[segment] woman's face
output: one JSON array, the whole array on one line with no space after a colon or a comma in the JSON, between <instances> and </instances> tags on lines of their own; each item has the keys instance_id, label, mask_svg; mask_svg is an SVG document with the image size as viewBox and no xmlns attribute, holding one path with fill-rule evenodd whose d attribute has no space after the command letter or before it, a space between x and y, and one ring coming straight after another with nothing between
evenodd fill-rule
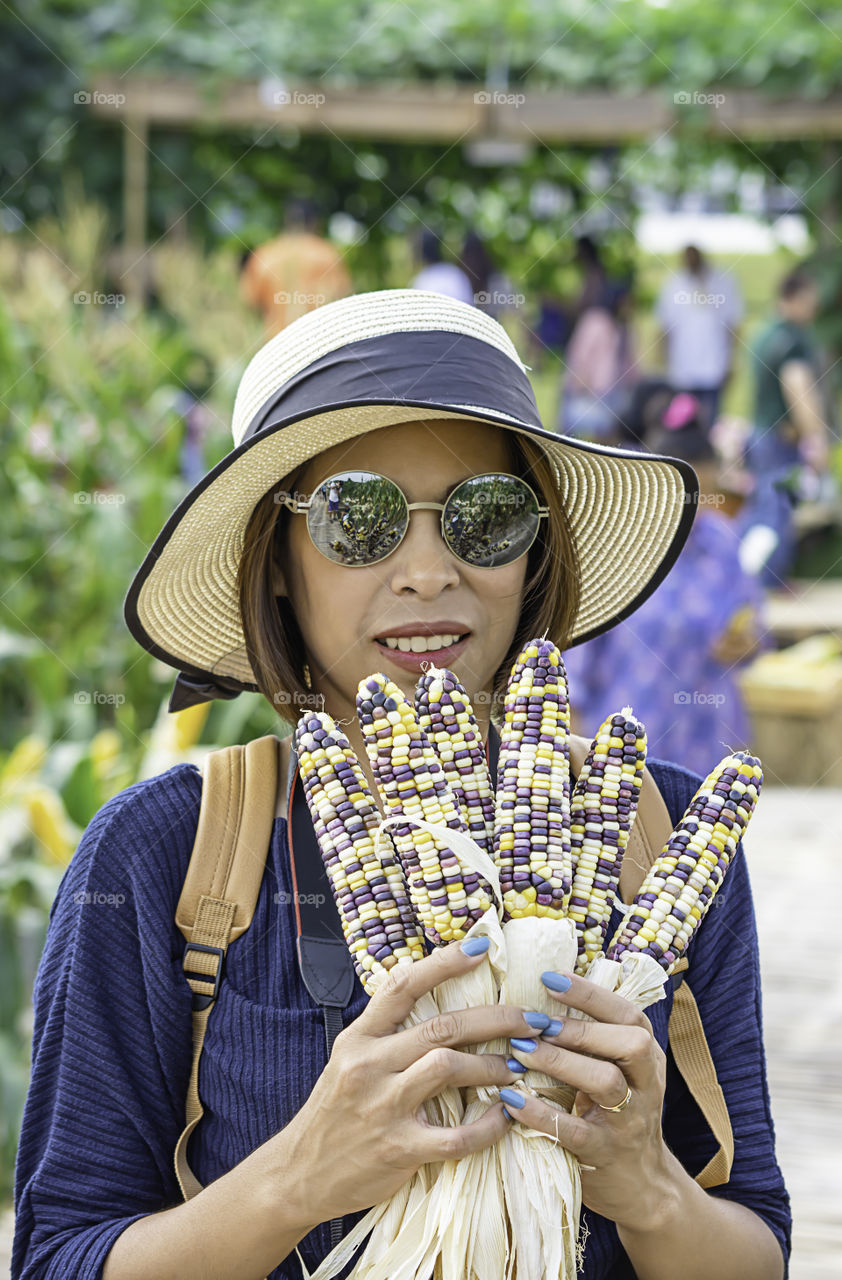
<instances>
[{"instance_id":1,"label":"woman's face","mask_svg":"<svg viewBox=\"0 0 842 1280\"><path fill-rule=\"evenodd\" d=\"M365 675L382 670L411 697L424 664L446 665L458 674L484 721L482 692L490 692L494 675L512 643L520 614L528 557L524 555L510 565L489 569L473 568L454 557L441 537L440 511L413 511L404 541L385 559L369 567L343 568L324 557L311 543L303 515L290 518L287 563L276 569L275 592L289 597L305 643L314 692L324 695L326 708L336 719L353 716L358 683ZM377 471L394 481L411 501L443 502L456 484L473 474L513 470L513 459L504 429L460 420L407 423L383 428L318 454L297 480L296 490L308 494L333 473L357 468ZM444 637L447 649L436 653L437 637Z\"/></svg>"}]
</instances>

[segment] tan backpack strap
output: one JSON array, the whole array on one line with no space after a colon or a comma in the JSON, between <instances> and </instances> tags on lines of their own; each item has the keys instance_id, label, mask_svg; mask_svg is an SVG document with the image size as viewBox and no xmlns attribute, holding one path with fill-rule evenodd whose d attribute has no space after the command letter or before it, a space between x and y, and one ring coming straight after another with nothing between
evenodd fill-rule
<instances>
[{"instance_id":1,"label":"tan backpack strap","mask_svg":"<svg viewBox=\"0 0 842 1280\"><path fill-rule=\"evenodd\" d=\"M189 1138L204 1113L198 1091L199 1062L208 1019L218 993L227 946L250 926L262 881L275 813L278 778L279 740L272 734L243 745L211 751L204 762L201 805L193 851L176 911L176 923L186 940L183 967L193 995L192 1022L193 1057L186 1107L186 1126L178 1141L174 1157L176 1176L186 1201L203 1189L188 1166L186 1154Z\"/></svg>"},{"instance_id":2,"label":"tan backpack strap","mask_svg":"<svg viewBox=\"0 0 842 1280\"><path fill-rule=\"evenodd\" d=\"M734 1156L734 1137L726 1102L718 1080L704 1032L697 1004L685 980L674 994L673 1007L669 1023L669 1041L675 1062L691 1093L719 1145L719 1149L695 1179L704 1188L726 1184L729 1180Z\"/></svg>"},{"instance_id":3,"label":"tan backpack strap","mask_svg":"<svg viewBox=\"0 0 842 1280\"><path fill-rule=\"evenodd\" d=\"M695 1179L703 1188L728 1183L734 1155L734 1139L725 1099L719 1084L696 1001L686 979L674 990L673 1007L669 1023L669 1043L677 1067L719 1145L719 1149ZM662 795L650 771L645 769L636 816L623 861L620 879L620 895L623 902L630 903L648 871L661 852L674 827ZM571 767L578 777L590 745L586 738L571 734ZM688 968L687 959L683 957L673 969L674 974Z\"/></svg>"}]
</instances>

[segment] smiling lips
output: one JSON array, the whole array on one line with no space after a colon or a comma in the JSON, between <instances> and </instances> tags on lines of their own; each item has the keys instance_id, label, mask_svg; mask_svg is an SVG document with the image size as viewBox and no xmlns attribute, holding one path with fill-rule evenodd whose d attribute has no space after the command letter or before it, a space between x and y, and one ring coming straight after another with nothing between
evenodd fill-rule
<instances>
[{"instance_id":1,"label":"smiling lips","mask_svg":"<svg viewBox=\"0 0 842 1280\"><path fill-rule=\"evenodd\" d=\"M386 636L383 641L389 649L403 652L424 653L452 647L461 637L457 634L436 635L427 636L416 635L396 637Z\"/></svg>"},{"instance_id":2,"label":"smiling lips","mask_svg":"<svg viewBox=\"0 0 842 1280\"><path fill-rule=\"evenodd\" d=\"M448 663L461 654L471 634L462 624L448 623L422 624L416 623L396 628L376 638L374 642L392 662L404 669L420 669L422 662L432 657L439 663Z\"/></svg>"}]
</instances>

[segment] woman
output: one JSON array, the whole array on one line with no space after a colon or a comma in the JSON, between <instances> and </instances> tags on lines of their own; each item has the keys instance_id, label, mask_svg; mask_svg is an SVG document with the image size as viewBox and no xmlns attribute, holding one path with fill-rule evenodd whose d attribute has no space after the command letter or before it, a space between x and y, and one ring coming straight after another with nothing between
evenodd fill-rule
<instances>
[{"instance_id":1,"label":"woman","mask_svg":"<svg viewBox=\"0 0 842 1280\"><path fill-rule=\"evenodd\" d=\"M635 712L646 726L650 752L705 775L724 749L724 741L734 750L749 745L750 731L736 673L761 646L763 593L756 580L741 570L739 559L739 538L731 520L721 509L724 498L719 488L719 463L704 423L700 402L686 392L672 397L660 416L660 423L649 428L645 438L650 451L683 459L695 468L700 482L698 513L678 561L662 584L631 618L570 652L566 665L573 709L584 731L597 724L633 690Z\"/></svg>"},{"instance_id":2,"label":"woman","mask_svg":"<svg viewBox=\"0 0 842 1280\"><path fill-rule=\"evenodd\" d=\"M580 312L571 336L565 358L566 370L560 406L560 432L577 438L615 445L622 436L625 413L637 374L629 321L631 295L627 285L606 285L602 295Z\"/></svg>"},{"instance_id":3,"label":"woman","mask_svg":"<svg viewBox=\"0 0 842 1280\"><path fill-rule=\"evenodd\" d=\"M561 1002L590 1012L595 1023L560 1025L524 1008L474 1008L410 1031L395 1031L422 993L484 959L454 943L396 974L372 1000L358 986L327 1064L319 1009L300 981L282 794L257 908L248 932L232 943L205 1041L200 1089L206 1113L191 1142L190 1163L204 1190L182 1205L171 1158L183 1124L191 1054L190 1001L174 914L195 834L202 780L193 766L180 765L115 796L93 819L59 889L36 985L33 1069L18 1160L14 1278L299 1277L296 1245L311 1272L330 1249L329 1220L343 1216L346 1234L368 1207L392 1195L420 1165L490 1146L514 1123L554 1134L550 1110L538 1099L506 1116L501 1099L473 1124L447 1133L421 1124L417 1108L447 1085L511 1085L524 1059L583 1091L582 1114L562 1120L558 1137L581 1158L588 1231L584 1276L774 1280L784 1275L789 1239L788 1199L775 1161L762 1049L755 933L743 859L737 859L721 907L707 917L690 955L693 985L733 1122L737 1151L729 1184L708 1195L691 1177L710 1157L712 1139L664 1051L670 998L651 1008L651 1020L577 976L542 975ZM352 709L359 678L381 668L410 693L425 660L455 666L484 721L522 641L545 631L565 643L600 632L644 600L673 562L690 526L695 480L687 465L564 441L543 430L523 366L502 328L470 307L428 292L390 291L344 299L297 321L258 352L243 378L234 411L235 447L181 503L146 558L126 599L126 619L142 645L181 671L171 707L257 688L290 720L317 697L345 727L366 764ZM652 769L675 820L683 813L699 779L662 763ZM119 911L78 907L85 894L105 887L123 897ZM512 1056L458 1052L501 1033L512 1038ZM333 478L340 489L341 520L322 520Z\"/></svg>"}]
</instances>

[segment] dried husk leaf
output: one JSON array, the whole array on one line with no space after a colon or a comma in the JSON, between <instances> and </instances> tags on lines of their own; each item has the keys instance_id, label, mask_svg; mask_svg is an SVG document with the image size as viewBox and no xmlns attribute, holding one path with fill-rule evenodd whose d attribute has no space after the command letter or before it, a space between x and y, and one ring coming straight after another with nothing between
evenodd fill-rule
<instances>
[{"instance_id":1,"label":"dried husk leaf","mask_svg":"<svg viewBox=\"0 0 842 1280\"><path fill-rule=\"evenodd\" d=\"M574 1280L576 1269L576 1241L581 1204L581 1193L578 1160L553 1138L516 1124L503 1140L502 1168L509 1221L513 1235L517 1280L542 1280L547 1276ZM574 922L545 917L526 917L505 922L503 926L508 970L500 991L500 1003L521 1005L556 1018L562 1009L539 980L545 970L572 971L578 950ZM536 1093L549 1103L568 1112L573 1100L573 1092L545 1073L529 1070L522 1080L523 1091Z\"/></svg>"},{"instance_id":2,"label":"dried husk leaf","mask_svg":"<svg viewBox=\"0 0 842 1280\"><path fill-rule=\"evenodd\" d=\"M459 1159L421 1167L388 1202L373 1207L310 1276L299 1254L305 1280L330 1280L344 1267L368 1235L367 1245L353 1272L354 1280L553 1280L575 1280L581 1196L578 1161L556 1139L516 1124L498 1144ZM578 949L573 921L534 916L500 923L501 907L489 908L468 935L490 937L488 959L457 979L448 980L418 1001L403 1027L413 1026L438 1014L488 1004L516 1004L557 1017L585 1017L554 999L539 980L544 970L573 972ZM615 963L600 955L590 964L586 977L644 1007L663 997L666 974L649 955L633 955ZM447 1089L424 1105L431 1124L452 1125L471 1123L498 1099L496 1088ZM498 871L485 854L466 834L446 828L448 841L461 862L484 875L501 902ZM529 1071L519 1086L568 1112L575 1092L544 1073ZM461 1050L467 1052L508 1053L506 1037ZM416 825L436 835L441 829L419 821Z\"/></svg>"}]
</instances>

